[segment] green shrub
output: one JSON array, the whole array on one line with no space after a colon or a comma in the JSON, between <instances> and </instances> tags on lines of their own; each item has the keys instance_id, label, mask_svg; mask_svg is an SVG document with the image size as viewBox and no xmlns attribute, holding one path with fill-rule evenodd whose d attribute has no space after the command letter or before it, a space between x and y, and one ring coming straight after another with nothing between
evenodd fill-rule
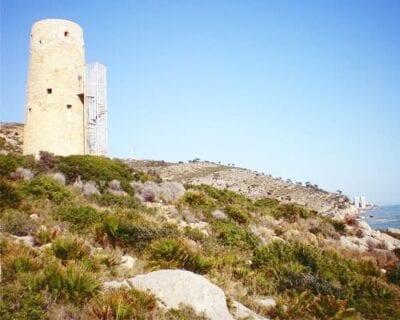
<instances>
[{"instance_id":1,"label":"green shrub","mask_svg":"<svg viewBox=\"0 0 400 320\"><path fill-rule=\"evenodd\" d=\"M292 289L298 292L302 292L307 291L312 293L316 295L320 294L325 295L332 295L336 297L340 297L341 293L340 288L334 285L333 283L322 278L317 274L298 272L288 270L284 270L281 277L279 278L278 287L277 286L278 291L282 292L288 289Z\"/></svg>"},{"instance_id":2,"label":"green shrub","mask_svg":"<svg viewBox=\"0 0 400 320\"><path fill-rule=\"evenodd\" d=\"M209 213L214 209L215 209L215 201L214 201L208 197L203 193L196 192L192 192L188 191L190 192L186 192L179 202L180 207L181 206L186 206L197 211L199 211Z\"/></svg>"},{"instance_id":3,"label":"green shrub","mask_svg":"<svg viewBox=\"0 0 400 320\"><path fill-rule=\"evenodd\" d=\"M37 252L21 244L19 244L9 241L2 241L2 248L1 252L2 260L2 280L7 282L8 281L14 280L22 274L31 272L39 270L41 266L41 262L38 258Z\"/></svg>"},{"instance_id":4,"label":"green shrub","mask_svg":"<svg viewBox=\"0 0 400 320\"><path fill-rule=\"evenodd\" d=\"M26 195L30 195L38 199L48 199L58 204L70 198L71 194L67 188L53 179L49 177L41 176L35 178L30 181L26 181L20 184L20 188L21 192Z\"/></svg>"},{"instance_id":5,"label":"green shrub","mask_svg":"<svg viewBox=\"0 0 400 320\"><path fill-rule=\"evenodd\" d=\"M122 208L135 209L141 208L142 206L138 199L132 196L120 196L114 195L108 192L106 192L101 195L97 195L93 196L96 202L97 203L101 206L112 207Z\"/></svg>"},{"instance_id":6,"label":"green shrub","mask_svg":"<svg viewBox=\"0 0 400 320\"><path fill-rule=\"evenodd\" d=\"M400 286L400 269L392 269L387 272L386 276L389 282L390 282L399 286Z\"/></svg>"},{"instance_id":7,"label":"green shrub","mask_svg":"<svg viewBox=\"0 0 400 320\"><path fill-rule=\"evenodd\" d=\"M7 232L14 235L20 236L24 236L33 233L37 229L37 225L35 221L34 221L26 214L18 210L14 209L6 209L0 213L0 220L2 231Z\"/></svg>"},{"instance_id":8,"label":"green shrub","mask_svg":"<svg viewBox=\"0 0 400 320\"><path fill-rule=\"evenodd\" d=\"M0 209L13 208L18 208L21 204L22 200L22 196L20 192L10 183L3 179L0 179Z\"/></svg>"},{"instance_id":9,"label":"green shrub","mask_svg":"<svg viewBox=\"0 0 400 320\"><path fill-rule=\"evenodd\" d=\"M129 184L133 178L129 169L122 161L116 160L112 160L106 157L86 155L73 155L65 157L60 157L56 169L66 175L68 184L72 182L80 176L85 181L94 181L104 190L106 183L115 179L121 182L121 184L125 191L131 191Z\"/></svg>"},{"instance_id":10,"label":"green shrub","mask_svg":"<svg viewBox=\"0 0 400 320\"><path fill-rule=\"evenodd\" d=\"M6 155L0 154L0 177L7 177L19 167L29 168L30 169L34 169L36 164L36 163L33 156L23 156L18 154L12 153L10 153Z\"/></svg>"},{"instance_id":11,"label":"green shrub","mask_svg":"<svg viewBox=\"0 0 400 320\"><path fill-rule=\"evenodd\" d=\"M251 200L250 200L243 195L240 194L229 190L227 189L220 189L207 185L203 184L199 186L192 186L193 189L200 190L204 192L210 197L217 201L218 201L219 204L232 205L240 205L244 206L251 205Z\"/></svg>"},{"instance_id":12,"label":"green shrub","mask_svg":"<svg viewBox=\"0 0 400 320\"><path fill-rule=\"evenodd\" d=\"M89 317L92 319L101 319L108 320L117 319L121 320L138 319L149 319L149 315L157 308L157 302L154 295L133 289L120 289L118 290L113 290L109 291L97 298L92 300L87 308Z\"/></svg>"},{"instance_id":13,"label":"green shrub","mask_svg":"<svg viewBox=\"0 0 400 320\"><path fill-rule=\"evenodd\" d=\"M181 240L171 239L164 239L153 244L150 249L149 260L151 266L156 266L162 269L185 269L193 272L202 274L207 272L211 266L211 262L202 255L201 255L199 251L191 247L185 242Z\"/></svg>"},{"instance_id":14,"label":"green shrub","mask_svg":"<svg viewBox=\"0 0 400 320\"><path fill-rule=\"evenodd\" d=\"M280 204L279 206L275 208L272 212L273 216L278 219L282 218L290 222L294 222L299 219L301 218L306 219L316 215L316 213L308 210L301 206L294 204Z\"/></svg>"},{"instance_id":15,"label":"green shrub","mask_svg":"<svg viewBox=\"0 0 400 320\"><path fill-rule=\"evenodd\" d=\"M69 260L81 260L89 257L90 253L90 249L82 240L74 238L59 238L52 241L52 248L54 255L65 263Z\"/></svg>"},{"instance_id":16,"label":"green shrub","mask_svg":"<svg viewBox=\"0 0 400 320\"><path fill-rule=\"evenodd\" d=\"M363 319L358 312L351 308L346 300L338 299L330 295L314 295L307 291L300 293L288 292L285 297L284 303L278 305L278 306L274 311L274 318L281 319L295 320L300 319L316 319L327 320L340 319L359 320Z\"/></svg>"},{"instance_id":17,"label":"green shrub","mask_svg":"<svg viewBox=\"0 0 400 320\"><path fill-rule=\"evenodd\" d=\"M276 207L279 205L279 201L277 199L269 198L264 198L262 199L256 200L254 204L257 207L261 209L271 209Z\"/></svg>"},{"instance_id":18,"label":"green shrub","mask_svg":"<svg viewBox=\"0 0 400 320\"><path fill-rule=\"evenodd\" d=\"M364 277L352 285L351 295L349 298L349 306L354 308L361 313L364 318L369 319L400 319L400 294L399 290L392 287L377 279L368 277Z\"/></svg>"},{"instance_id":19,"label":"green shrub","mask_svg":"<svg viewBox=\"0 0 400 320\"><path fill-rule=\"evenodd\" d=\"M212 222L212 226L217 238L221 244L228 246L237 247L244 249L253 249L259 244L260 240L251 232L244 227L238 226L233 223L228 221L223 221L217 220Z\"/></svg>"},{"instance_id":20,"label":"green shrub","mask_svg":"<svg viewBox=\"0 0 400 320\"><path fill-rule=\"evenodd\" d=\"M365 276L379 276L379 269L370 261L354 260L346 259L335 252L331 250L322 250L310 245L302 244L297 242L293 243L285 243L280 241L276 241L254 250L253 267L258 268L271 267L278 271L282 271L292 264L297 264L300 272L316 274L317 273L324 279L331 281L336 281L344 285L356 277L358 273Z\"/></svg>"},{"instance_id":21,"label":"green shrub","mask_svg":"<svg viewBox=\"0 0 400 320\"><path fill-rule=\"evenodd\" d=\"M81 206L77 207L67 207L59 209L55 216L59 217L63 221L69 221L72 225L72 230L82 232L89 230L93 225L103 220L107 214L107 212L97 210L91 207L87 206Z\"/></svg>"},{"instance_id":22,"label":"green shrub","mask_svg":"<svg viewBox=\"0 0 400 320\"><path fill-rule=\"evenodd\" d=\"M49 319L46 310L48 303L46 297L41 293L35 292L18 282L7 284L2 284L0 307L0 318L4 320L24 319L37 320L42 320Z\"/></svg>"},{"instance_id":23,"label":"green shrub","mask_svg":"<svg viewBox=\"0 0 400 320\"><path fill-rule=\"evenodd\" d=\"M244 211L232 205L227 205L224 209L224 213L225 213L232 219L240 223L244 224L249 222L249 215Z\"/></svg>"},{"instance_id":24,"label":"green shrub","mask_svg":"<svg viewBox=\"0 0 400 320\"><path fill-rule=\"evenodd\" d=\"M70 263L65 267L55 264L51 264L45 267L40 277L39 285L39 289L45 289L56 299L60 299L66 302L71 302L75 304L80 305L95 295L100 290L100 283L99 281L89 268L80 263Z\"/></svg>"},{"instance_id":25,"label":"green shrub","mask_svg":"<svg viewBox=\"0 0 400 320\"><path fill-rule=\"evenodd\" d=\"M335 219L330 219L329 222L330 223L332 224L336 232L337 232L343 235L344 234L345 234L346 229L346 225L343 221L333 220Z\"/></svg>"},{"instance_id":26,"label":"green shrub","mask_svg":"<svg viewBox=\"0 0 400 320\"><path fill-rule=\"evenodd\" d=\"M400 248L396 248L394 249L393 250L393 251L396 256L396 257L400 259Z\"/></svg>"},{"instance_id":27,"label":"green shrub","mask_svg":"<svg viewBox=\"0 0 400 320\"><path fill-rule=\"evenodd\" d=\"M52 238L52 234L47 228L43 228L43 227L38 229L35 235L35 244L40 246L51 242Z\"/></svg>"},{"instance_id":28,"label":"green shrub","mask_svg":"<svg viewBox=\"0 0 400 320\"><path fill-rule=\"evenodd\" d=\"M104 234L113 247L117 245L124 246L130 246L141 252L151 241L161 238L162 236L167 236L171 233L167 230L163 230L148 222L143 219L134 220L127 217L113 216L109 216L97 227L97 238L101 239Z\"/></svg>"}]
</instances>

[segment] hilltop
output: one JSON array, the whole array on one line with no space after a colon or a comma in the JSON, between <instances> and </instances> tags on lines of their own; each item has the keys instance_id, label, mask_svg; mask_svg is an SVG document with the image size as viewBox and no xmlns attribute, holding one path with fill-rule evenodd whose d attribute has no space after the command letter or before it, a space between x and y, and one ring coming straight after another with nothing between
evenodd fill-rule
<instances>
[{"instance_id":1,"label":"hilltop","mask_svg":"<svg viewBox=\"0 0 400 320\"><path fill-rule=\"evenodd\" d=\"M63 157L42 153L39 160L10 151L12 146L22 143L8 128L2 141L3 152L0 156L0 218L2 229L0 252L2 256L2 300L0 304L0 318L8 319L258 319L400 319L400 240L370 228L366 223L356 219L355 210L344 195L329 193L311 185L304 186L245 169L206 162L172 163L153 161L122 160L80 155Z\"/></svg>"},{"instance_id":2,"label":"hilltop","mask_svg":"<svg viewBox=\"0 0 400 320\"><path fill-rule=\"evenodd\" d=\"M285 203L295 203L328 216L337 216L354 215L358 213L351 205L351 201L344 195L337 193L329 193L308 182L304 184L300 182L295 183L290 180L283 180L280 178L275 178L269 175L242 168L218 164L206 161L201 161L174 163L168 163L163 161L143 160L126 160L127 165L133 168L149 172L156 172L164 181L175 181L197 185L205 184L210 185L219 189L227 189L244 195L252 199L273 198Z\"/></svg>"}]
</instances>

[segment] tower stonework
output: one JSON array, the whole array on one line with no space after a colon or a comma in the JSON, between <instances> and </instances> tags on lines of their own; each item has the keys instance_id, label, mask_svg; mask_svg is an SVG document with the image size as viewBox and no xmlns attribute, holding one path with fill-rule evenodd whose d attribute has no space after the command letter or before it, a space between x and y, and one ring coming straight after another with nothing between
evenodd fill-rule
<instances>
[{"instance_id":1,"label":"tower stonework","mask_svg":"<svg viewBox=\"0 0 400 320\"><path fill-rule=\"evenodd\" d=\"M84 50L83 31L79 25L71 21L55 19L47 19L36 22L33 26L31 33L26 105L23 153L38 156L40 151L47 151L59 155L85 154L84 97Z\"/></svg>"}]
</instances>

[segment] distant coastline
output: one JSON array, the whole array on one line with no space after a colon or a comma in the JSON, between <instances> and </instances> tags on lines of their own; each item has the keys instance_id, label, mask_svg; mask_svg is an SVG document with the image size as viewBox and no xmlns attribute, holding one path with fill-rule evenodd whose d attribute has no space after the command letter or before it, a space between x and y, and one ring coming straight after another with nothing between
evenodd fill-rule
<instances>
[{"instance_id":1,"label":"distant coastline","mask_svg":"<svg viewBox=\"0 0 400 320\"><path fill-rule=\"evenodd\" d=\"M400 205L389 205L385 206L380 206L369 210L361 215L365 215L365 220L373 229L378 230L387 230L387 228L400 228Z\"/></svg>"}]
</instances>

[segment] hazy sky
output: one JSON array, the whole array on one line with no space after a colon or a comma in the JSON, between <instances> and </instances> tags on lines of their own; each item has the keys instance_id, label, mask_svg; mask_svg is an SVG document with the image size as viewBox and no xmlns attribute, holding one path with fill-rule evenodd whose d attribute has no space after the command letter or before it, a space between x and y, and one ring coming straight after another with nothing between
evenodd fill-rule
<instances>
[{"instance_id":1,"label":"hazy sky","mask_svg":"<svg viewBox=\"0 0 400 320\"><path fill-rule=\"evenodd\" d=\"M30 29L35 21L46 18L62 18L76 21L84 29L86 58L88 62L100 61L108 66L109 148L111 157L136 157L176 161L198 158L230 163L298 181L309 181L331 191L339 189L350 196L365 195L368 200L380 204L400 203L400 1L337 0L333 1L217 1L127 1L81 1L1 0L1 107L0 120L23 122Z\"/></svg>"}]
</instances>

